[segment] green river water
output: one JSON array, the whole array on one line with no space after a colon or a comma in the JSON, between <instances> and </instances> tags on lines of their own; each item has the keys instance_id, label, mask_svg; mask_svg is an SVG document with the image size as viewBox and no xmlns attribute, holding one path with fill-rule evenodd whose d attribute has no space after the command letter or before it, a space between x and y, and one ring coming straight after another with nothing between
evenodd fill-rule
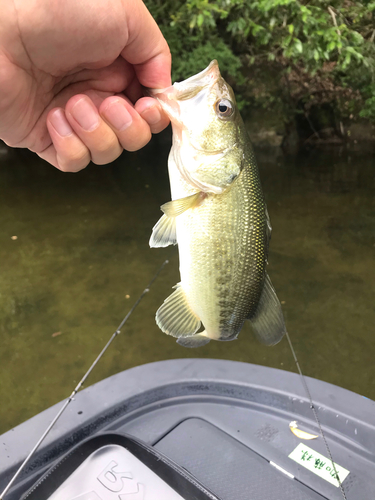
<instances>
[{"instance_id":1,"label":"green river water","mask_svg":"<svg viewBox=\"0 0 375 500\"><path fill-rule=\"evenodd\" d=\"M292 371L296 370L286 338L273 348L260 345L246 327L234 342L211 342L203 348L191 350L179 346L156 327L154 313L179 280L177 248L149 249L148 242L151 229L161 215L159 206L170 199L166 166L169 147L168 131L139 153L125 154L110 166L102 167L92 165L78 174L63 174L30 153L15 151L0 154L0 434L69 395L76 384L164 260L171 260L87 382L91 384L124 369L156 360L187 357L222 358L260 364ZM304 373L375 399L375 172L373 151L339 148L305 152L293 157L285 157L274 150L257 152L261 176L273 228L268 270L283 306L288 329Z\"/></svg>"}]
</instances>

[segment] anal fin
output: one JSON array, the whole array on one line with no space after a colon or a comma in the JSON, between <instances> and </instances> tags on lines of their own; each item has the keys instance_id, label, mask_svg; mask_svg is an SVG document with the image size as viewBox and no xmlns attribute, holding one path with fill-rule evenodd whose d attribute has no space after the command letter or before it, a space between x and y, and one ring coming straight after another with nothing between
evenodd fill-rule
<instances>
[{"instance_id":1,"label":"anal fin","mask_svg":"<svg viewBox=\"0 0 375 500\"><path fill-rule=\"evenodd\" d=\"M191 348L195 348L203 346L210 342L210 338L206 336L201 333L188 337L183 337L179 338L176 342L180 345L184 347Z\"/></svg>"},{"instance_id":2,"label":"anal fin","mask_svg":"<svg viewBox=\"0 0 375 500\"><path fill-rule=\"evenodd\" d=\"M267 273L266 272L263 287L257 308L254 314L248 319L250 322L254 332L259 341L267 345L273 345L279 342L286 332L286 328L280 302L277 296L274 288Z\"/></svg>"},{"instance_id":3,"label":"anal fin","mask_svg":"<svg viewBox=\"0 0 375 500\"><path fill-rule=\"evenodd\" d=\"M164 302L156 312L156 323L163 332L174 337L189 337L195 334L195 332L201 327L201 321L194 313L188 303L185 293L180 284L176 284L176 289Z\"/></svg>"}]
</instances>

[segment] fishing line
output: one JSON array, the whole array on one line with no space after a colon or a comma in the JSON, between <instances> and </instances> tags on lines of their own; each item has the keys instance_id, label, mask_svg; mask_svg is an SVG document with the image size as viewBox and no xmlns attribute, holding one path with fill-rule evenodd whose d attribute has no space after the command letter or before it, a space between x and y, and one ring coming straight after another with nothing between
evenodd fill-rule
<instances>
[{"instance_id":1,"label":"fishing line","mask_svg":"<svg viewBox=\"0 0 375 500\"><path fill-rule=\"evenodd\" d=\"M71 394L65 402L43 434L28 455L0 495L0 500L2 500L26 465L59 419L80 389L113 341L121 332L121 330L130 316L139 304L143 298L149 291L150 288L165 266L170 261L166 260L161 266L147 286L143 291L133 306L122 321L116 330L112 335L100 353L91 365Z\"/></svg>"},{"instance_id":2,"label":"fishing line","mask_svg":"<svg viewBox=\"0 0 375 500\"><path fill-rule=\"evenodd\" d=\"M340 479L329 447L328 443L326 439L314 404L308 387L307 382L303 374L289 335L289 334L286 330L286 335L293 357L302 381L302 382L310 403L310 407L313 413L328 454L336 477L339 484L340 489L344 499L347 500L347 498Z\"/></svg>"}]
</instances>

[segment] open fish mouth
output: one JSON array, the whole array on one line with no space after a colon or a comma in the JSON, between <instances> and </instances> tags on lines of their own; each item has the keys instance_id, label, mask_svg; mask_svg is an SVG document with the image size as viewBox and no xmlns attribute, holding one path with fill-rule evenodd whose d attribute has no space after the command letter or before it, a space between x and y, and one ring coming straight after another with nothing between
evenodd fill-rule
<instances>
[{"instance_id":1,"label":"open fish mouth","mask_svg":"<svg viewBox=\"0 0 375 500\"><path fill-rule=\"evenodd\" d=\"M190 77L182 82L176 82L172 85L163 89L154 89L144 88L144 90L148 96L160 99L162 94L167 95L169 99L180 100L185 100L195 95L205 87L213 85L221 76L217 60L213 60L206 68L199 73Z\"/></svg>"},{"instance_id":2,"label":"open fish mouth","mask_svg":"<svg viewBox=\"0 0 375 500\"><path fill-rule=\"evenodd\" d=\"M175 99L178 101L186 100L193 97L206 87L210 87L215 84L220 77L220 72L217 60L213 60L208 67L196 75L194 75L186 80L182 82L176 82L173 86L175 90Z\"/></svg>"}]
</instances>

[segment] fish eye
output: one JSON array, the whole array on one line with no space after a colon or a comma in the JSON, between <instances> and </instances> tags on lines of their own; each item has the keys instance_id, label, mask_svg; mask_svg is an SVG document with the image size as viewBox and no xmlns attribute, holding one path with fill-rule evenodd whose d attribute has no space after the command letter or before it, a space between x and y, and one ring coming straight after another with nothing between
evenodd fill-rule
<instances>
[{"instance_id":1,"label":"fish eye","mask_svg":"<svg viewBox=\"0 0 375 500\"><path fill-rule=\"evenodd\" d=\"M225 99L221 99L216 102L215 107L216 114L221 118L228 118L233 115L234 109L234 108L232 104L229 100Z\"/></svg>"}]
</instances>

